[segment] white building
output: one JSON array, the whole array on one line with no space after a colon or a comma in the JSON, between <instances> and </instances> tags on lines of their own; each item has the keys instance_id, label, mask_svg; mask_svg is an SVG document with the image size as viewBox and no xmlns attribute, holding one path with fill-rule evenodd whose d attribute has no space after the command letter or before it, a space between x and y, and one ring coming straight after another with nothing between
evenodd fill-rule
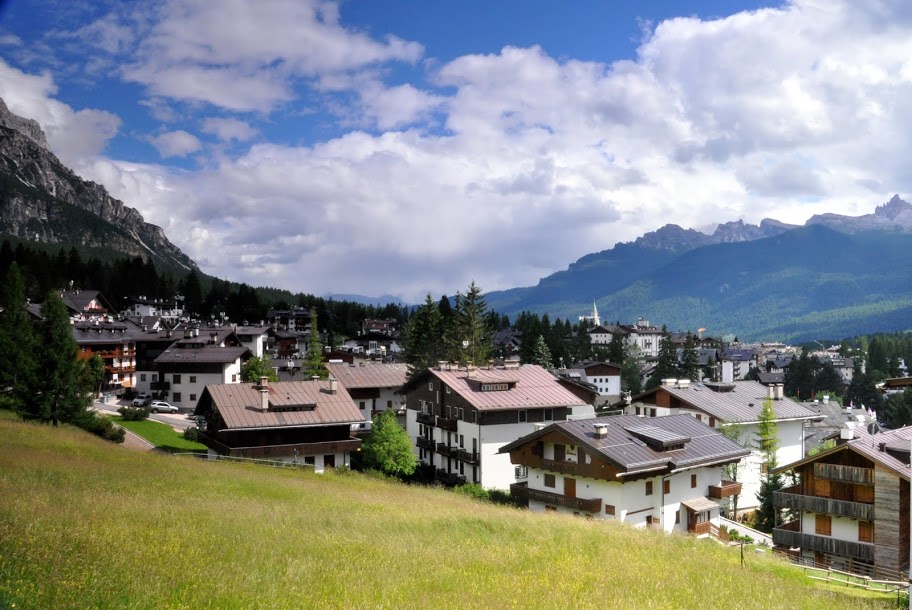
<instances>
[{"instance_id":1,"label":"white building","mask_svg":"<svg viewBox=\"0 0 912 610\"><path fill-rule=\"evenodd\" d=\"M595 416L593 407L576 396L548 371L539 366L507 363L505 367L461 368L444 364L437 368L428 369L406 384L406 430L414 441L420 462L434 469L438 479L450 484L478 483L484 488L505 490L518 479L526 477L524 469L511 465L509 456L499 453L500 448L533 431L538 424Z\"/></svg>"},{"instance_id":2,"label":"white building","mask_svg":"<svg viewBox=\"0 0 912 610\"><path fill-rule=\"evenodd\" d=\"M598 362L587 362L559 372L560 376L590 384L595 388L599 395L598 405L608 402L612 403L618 401L621 396L621 385L620 368L617 364Z\"/></svg>"},{"instance_id":3,"label":"white building","mask_svg":"<svg viewBox=\"0 0 912 610\"><path fill-rule=\"evenodd\" d=\"M262 358L266 355L268 338L270 326L234 326L234 333L242 346L247 348L254 357Z\"/></svg>"},{"instance_id":4,"label":"white building","mask_svg":"<svg viewBox=\"0 0 912 610\"><path fill-rule=\"evenodd\" d=\"M768 398L772 401L778 438L777 464L788 464L804 457L805 423L822 417L783 395L781 385L766 387L755 381L741 381L734 383L693 383L683 380L666 380L661 386L637 396L626 410L627 414L651 417L684 414L689 415L713 428L734 426L740 443L753 451L742 460L738 469L737 481L743 484L738 500L738 510L751 510L759 506L755 495L759 490L762 470L765 466L762 452L755 447L760 416L764 401Z\"/></svg>"},{"instance_id":5,"label":"white building","mask_svg":"<svg viewBox=\"0 0 912 610\"><path fill-rule=\"evenodd\" d=\"M502 448L500 452L509 453L512 463L528 470L528 480L511 486L512 495L528 500L531 511L552 510L603 519L614 519L640 527L656 527L668 532L676 531L707 535L719 526L719 500L739 491L739 484L723 480L721 466L741 460L750 452L715 430L687 416L672 416L646 421L634 415L553 423Z\"/></svg>"},{"instance_id":6,"label":"white building","mask_svg":"<svg viewBox=\"0 0 912 610\"><path fill-rule=\"evenodd\" d=\"M348 392L365 421L359 424L359 429L370 430L373 416L389 409L402 414L402 422L404 425L405 397L401 391L407 380L407 365L399 363L362 363L357 364L337 363L330 363L326 365L330 373Z\"/></svg>"}]
</instances>

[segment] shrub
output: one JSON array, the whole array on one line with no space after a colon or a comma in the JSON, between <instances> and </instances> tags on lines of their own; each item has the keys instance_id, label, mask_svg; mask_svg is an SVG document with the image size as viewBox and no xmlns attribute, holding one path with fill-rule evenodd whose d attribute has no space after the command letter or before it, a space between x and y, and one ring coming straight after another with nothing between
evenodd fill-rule
<instances>
[{"instance_id":1,"label":"shrub","mask_svg":"<svg viewBox=\"0 0 912 610\"><path fill-rule=\"evenodd\" d=\"M106 440L118 443L123 443L125 438L125 431L105 417L94 413L88 413L76 424L81 428Z\"/></svg>"},{"instance_id":2,"label":"shrub","mask_svg":"<svg viewBox=\"0 0 912 610\"><path fill-rule=\"evenodd\" d=\"M185 440L194 441L199 441L199 430L195 427L191 426L184 429L182 435Z\"/></svg>"},{"instance_id":3,"label":"shrub","mask_svg":"<svg viewBox=\"0 0 912 610\"><path fill-rule=\"evenodd\" d=\"M118 413L120 413L124 421L141 421L147 419L150 413L150 409L147 407L138 407L127 406L118 408Z\"/></svg>"},{"instance_id":4,"label":"shrub","mask_svg":"<svg viewBox=\"0 0 912 610\"><path fill-rule=\"evenodd\" d=\"M481 487L479 484L465 484L455 487L455 492L481 500L491 500L489 492Z\"/></svg>"}]
</instances>

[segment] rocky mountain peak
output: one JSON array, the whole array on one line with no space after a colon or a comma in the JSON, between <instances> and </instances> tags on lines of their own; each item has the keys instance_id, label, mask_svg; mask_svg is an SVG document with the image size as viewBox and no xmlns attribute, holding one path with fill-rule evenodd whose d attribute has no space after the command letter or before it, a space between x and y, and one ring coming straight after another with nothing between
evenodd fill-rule
<instances>
[{"instance_id":1,"label":"rocky mountain peak","mask_svg":"<svg viewBox=\"0 0 912 610\"><path fill-rule=\"evenodd\" d=\"M8 108L4 101L0 97L0 125L15 130L28 138L43 149L47 150L48 146L45 134L39 123L33 119L25 118L12 113Z\"/></svg>"},{"instance_id":2,"label":"rocky mountain peak","mask_svg":"<svg viewBox=\"0 0 912 610\"><path fill-rule=\"evenodd\" d=\"M873 215L884 217L893 220L903 214L912 212L912 204L901 199L897 193L886 203L876 208Z\"/></svg>"}]
</instances>

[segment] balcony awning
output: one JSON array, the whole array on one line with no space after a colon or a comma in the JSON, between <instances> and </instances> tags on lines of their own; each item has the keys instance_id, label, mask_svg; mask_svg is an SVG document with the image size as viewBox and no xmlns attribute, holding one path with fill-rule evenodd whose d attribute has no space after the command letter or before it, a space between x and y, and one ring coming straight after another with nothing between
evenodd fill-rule
<instances>
[{"instance_id":1,"label":"balcony awning","mask_svg":"<svg viewBox=\"0 0 912 610\"><path fill-rule=\"evenodd\" d=\"M718 504L712 500L706 497L700 497L683 501L680 503L695 513L716 510L720 507Z\"/></svg>"}]
</instances>

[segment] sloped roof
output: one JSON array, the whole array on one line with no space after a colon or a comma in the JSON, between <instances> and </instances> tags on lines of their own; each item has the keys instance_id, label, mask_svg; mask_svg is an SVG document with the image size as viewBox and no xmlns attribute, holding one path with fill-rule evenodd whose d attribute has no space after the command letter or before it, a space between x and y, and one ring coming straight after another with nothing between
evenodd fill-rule
<instances>
[{"instance_id":1,"label":"sloped roof","mask_svg":"<svg viewBox=\"0 0 912 610\"><path fill-rule=\"evenodd\" d=\"M683 388L670 385L664 385L639 395L638 399L655 394L661 390L682 401L686 407L696 409L724 422L735 423L746 423L759 421L761 411L769 389L758 382L745 380L728 384L732 391L715 391L703 383L695 383ZM818 415L789 398L771 401L776 420L805 419L817 419Z\"/></svg>"},{"instance_id":2,"label":"sloped roof","mask_svg":"<svg viewBox=\"0 0 912 610\"><path fill-rule=\"evenodd\" d=\"M72 334L79 345L93 344L133 342L134 326L120 322L98 321L96 322L78 322L72 325Z\"/></svg>"},{"instance_id":3,"label":"sloped roof","mask_svg":"<svg viewBox=\"0 0 912 610\"><path fill-rule=\"evenodd\" d=\"M204 391L211 397L213 406L219 413L228 429L243 429L277 427L299 427L358 423L364 420L348 392L338 383L334 394L330 390L330 380L276 382L268 384L268 403L270 407L289 407L312 405L313 410L261 411L261 394L259 385L252 383L207 385Z\"/></svg>"},{"instance_id":4,"label":"sloped roof","mask_svg":"<svg viewBox=\"0 0 912 610\"><path fill-rule=\"evenodd\" d=\"M525 364L515 368L507 368L497 367L476 369L470 372L465 369L454 368L450 370L429 369L424 373L436 377L478 410L520 409L577 406L587 406L587 404L562 385L554 375L538 365ZM497 384L500 383L512 384L510 389L497 391L481 391L480 384Z\"/></svg>"},{"instance_id":5,"label":"sloped roof","mask_svg":"<svg viewBox=\"0 0 912 610\"><path fill-rule=\"evenodd\" d=\"M553 431L557 430L611 463L626 474L631 474L666 469L675 470L692 467L735 461L750 454L749 450L689 415L675 415L645 420L639 416L620 415L589 419L557 422L509 444L500 449L500 453L506 453ZM643 427L654 428L653 436L685 441L683 449L659 450L640 439ZM606 425L607 436L601 438L596 435L596 425Z\"/></svg>"},{"instance_id":6,"label":"sloped roof","mask_svg":"<svg viewBox=\"0 0 912 610\"><path fill-rule=\"evenodd\" d=\"M346 389L377 388L399 388L406 383L408 365L397 363L363 363L356 365L341 363L332 363L325 365L329 371Z\"/></svg>"}]
</instances>

